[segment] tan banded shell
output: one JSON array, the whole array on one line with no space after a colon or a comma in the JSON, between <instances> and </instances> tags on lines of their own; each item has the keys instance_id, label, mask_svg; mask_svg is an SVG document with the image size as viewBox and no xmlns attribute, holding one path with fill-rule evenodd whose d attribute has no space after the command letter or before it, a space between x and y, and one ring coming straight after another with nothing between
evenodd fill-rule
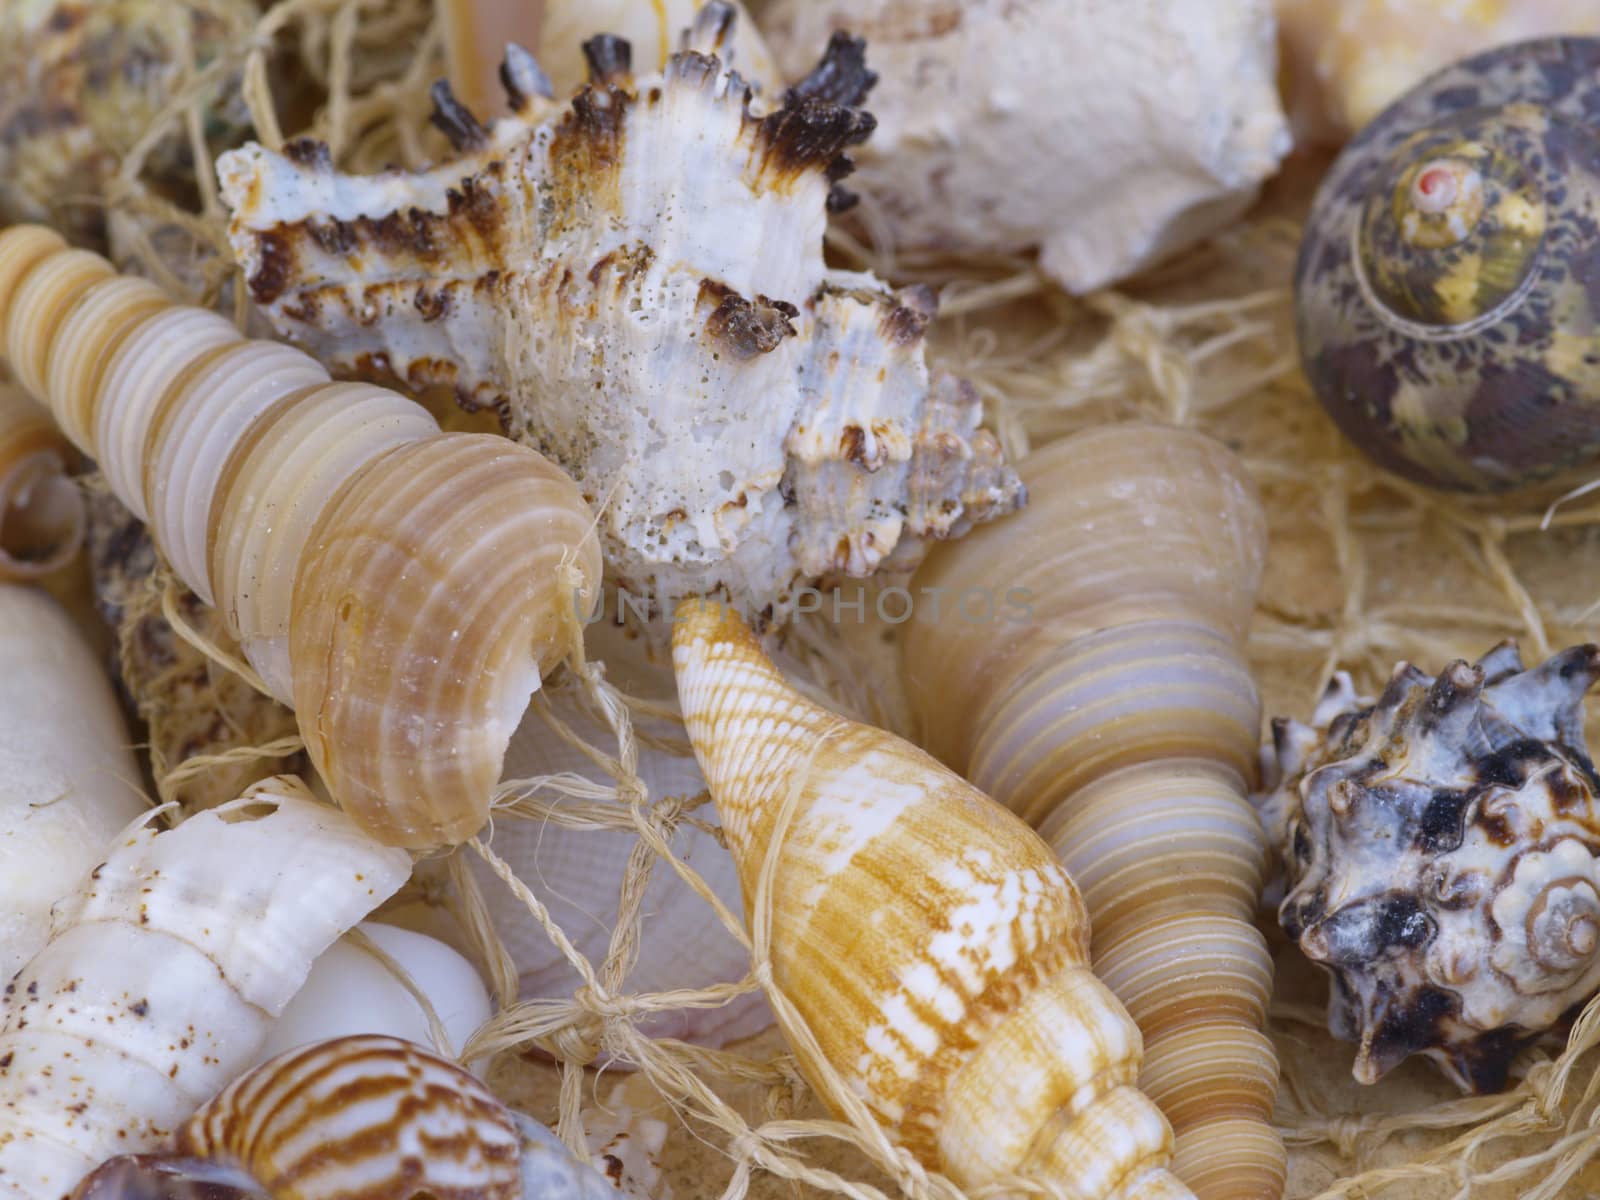
<instances>
[{"instance_id":1,"label":"tan banded shell","mask_svg":"<svg viewBox=\"0 0 1600 1200\"><path fill-rule=\"evenodd\" d=\"M1137 1088L1141 1038L1118 1001L1088 970L1088 919L1071 880L1039 837L964 780L894 735L840 717L807 701L786 682L738 616L711 601L687 601L677 609L673 651L684 717L743 882L747 919L754 923L758 883L772 858L770 947L773 987L795 1006L822 1051L819 1063L799 1045L801 1069L830 1103L837 1097L820 1082L827 1067L901 1146L969 1191L1027 1180L1085 1200L1153 1200L1191 1195L1167 1169L1172 1135L1158 1110Z\"/></svg>"},{"instance_id":2,"label":"tan banded shell","mask_svg":"<svg viewBox=\"0 0 1600 1200\"><path fill-rule=\"evenodd\" d=\"M34 580L51 573L71 560L82 546L86 529L86 512L82 494L65 472L74 454L45 411L17 389L0 382L0 582Z\"/></svg>"},{"instance_id":3,"label":"tan banded shell","mask_svg":"<svg viewBox=\"0 0 1600 1200\"><path fill-rule=\"evenodd\" d=\"M247 339L215 313L166 302L147 285L119 277L102 258L66 246L50 231L19 225L0 234L0 321L6 356L84 451L100 463L113 494L144 522L181 581L218 611L271 693L295 706L308 750L337 798L372 835L395 844L429 848L463 840L483 825L508 738L542 677L560 661L595 603L601 564L591 513L575 485L538 453L502 439L444 434L421 407L384 389L332 382L316 360L278 343Z\"/></svg>"},{"instance_id":4,"label":"tan banded shell","mask_svg":"<svg viewBox=\"0 0 1600 1200\"><path fill-rule=\"evenodd\" d=\"M392 1200L429 1195L434 1200L522 1200L521 1139L511 1113L472 1074L414 1044L386 1036L367 1035L335 1039L290 1050L241 1077L200 1109L178 1135L179 1152L239 1167L250 1174L274 1200Z\"/></svg>"},{"instance_id":5,"label":"tan banded shell","mask_svg":"<svg viewBox=\"0 0 1600 1200\"><path fill-rule=\"evenodd\" d=\"M1265 554L1265 519L1249 478L1225 447L1193 431L1139 425L1094 429L1039 449L1019 467L1031 500L1023 513L935 550L914 580L917 595L1006 592L1013 619L968 621L954 604L916 607L903 644L905 677L926 747L1040 830L1083 891L1093 932L1093 968L1124 1003L1144 1034L1145 1056L1139 1084L1171 1120L1175 1134L1174 1171L1205 1200L1275 1200L1284 1190L1287 1157L1271 1122L1278 1077L1275 1051L1263 1031L1272 964L1252 918L1266 868L1264 835L1245 794L1256 762L1260 702L1240 648Z\"/></svg>"}]
</instances>

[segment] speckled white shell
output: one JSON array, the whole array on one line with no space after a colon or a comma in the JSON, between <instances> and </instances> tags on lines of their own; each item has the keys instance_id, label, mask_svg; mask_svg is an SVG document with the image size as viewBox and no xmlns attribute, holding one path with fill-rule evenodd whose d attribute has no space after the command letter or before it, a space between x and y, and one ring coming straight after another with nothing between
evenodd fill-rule
<instances>
[{"instance_id":1,"label":"speckled white shell","mask_svg":"<svg viewBox=\"0 0 1600 1200\"><path fill-rule=\"evenodd\" d=\"M297 779L278 777L254 786L236 801L192 818L162 834L141 820L119 838L108 858L56 907L53 939L7 984L0 1000L0 1195L9 1200L57 1200L98 1162L116 1153L154 1149L252 1060L272 1021L298 990L317 955L404 882L412 865L406 852L377 845L340 812L315 801Z\"/></svg>"}]
</instances>

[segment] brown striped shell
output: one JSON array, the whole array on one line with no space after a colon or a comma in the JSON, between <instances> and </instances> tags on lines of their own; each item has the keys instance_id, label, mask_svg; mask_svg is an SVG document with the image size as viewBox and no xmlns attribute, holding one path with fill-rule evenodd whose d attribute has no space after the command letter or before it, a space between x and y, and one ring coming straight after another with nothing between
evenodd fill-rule
<instances>
[{"instance_id":1,"label":"brown striped shell","mask_svg":"<svg viewBox=\"0 0 1600 1200\"><path fill-rule=\"evenodd\" d=\"M795 1010L816 1041L794 1041L802 1070L836 1110L842 1095L825 1084L831 1074L902 1147L967 1190L1016 1187L1019 1179L1087 1200L1174 1200L1191 1194L1167 1171L1171 1134L1161 1114L1137 1088L1140 1035L1114 997L1088 970L1088 921L1075 887L1046 845L1019 820L913 746L879 729L848 721L805 700L785 681L740 617L712 601L687 601L675 614L674 660L685 723L741 875L747 920L760 938L770 928L771 990L780 1018Z\"/></svg>"},{"instance_id":2,"label":"brown striped shell","mask_svg":"<svg viewBox=\"0 0 1600 1200\"><path fill-rule=\"evenodd\" d=\"M1263 1031L1272 965L1252 918L1263 881L1266 846L1245 791L1254 769L1260 704L1240 647L1265 556L1265 519L1249 477L1225 447L1193 431L1132 424L1098 428L1049 444L1020 464L1030 506L1016 516L932 553L913 581L916 603L903 645L904 679L928 749L1039 829L1083 891L1093 931L1093 969L1126 1006L1145 1036L1140 1086L1171 1120L1175 1133L1174 1171L1205 1200L1270 1200L1283 1192L1287 1159L1271 1123L1278 1076L1276 1055Z\"/></svg>"},{"instance_id":3,"label":"brown striped shell","mask_svg":"<svg viewBox=\"0 0 1600 1200\"><path fill-rule=\"evenodd\" d=\"M217 611L270 693L294 707L312 760L337 798L367 830L393 844L423 847L459 843L483 825L508 739L533 691L564 656L595 601L601 564L591 513L574 484L539 454L504 439L442 432L421 407L381 388L333 382L315 359L284 345L245 338L215 313L166 302L147 285L132 286L95 255L69 249L48 230L23 225L0 234L0 321L6 357L49 404L64 432L101 464L112 493L143 520L178 577Z\"/></svg>"},{"instance_id":4,"label":"brown striped shell","mask_svg":"<svg viewBox=\"0 0 1600 1200\"><path fill-rule=\"evenodd\" d=\"M396 1200L429 1195L434 1200L522 1200L521 1138L511 1113L471 1073L413 1044L385 1036L367 1035L315 1043L286 1052L238 1079L200 1109L178 1134L175 1148L183 1154L243 1169L275 1200Z\"/></svg>"},{"instance_id":5,"label":"brown striped shell","mask_svg":"<svg viewBox=\"0 0 1600 1200\"><path fill-rule=\"evenodd\" d=\"M1438 72L1393 103L1349 144L1324 180L1306 227L1296 274L1297 319L1302 363L1319 400L1347 436L1382 466L1432 487L1492 491L1514 487L1600 456L1600 135L1593 118L1600 105L1600 37L1562 37L1499 47Z\"/></svg>"}]
</instances>

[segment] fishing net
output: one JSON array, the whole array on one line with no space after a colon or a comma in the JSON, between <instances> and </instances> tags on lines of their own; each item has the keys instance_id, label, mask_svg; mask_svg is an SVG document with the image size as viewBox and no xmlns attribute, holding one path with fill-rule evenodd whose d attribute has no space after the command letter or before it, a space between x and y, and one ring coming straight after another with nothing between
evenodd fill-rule
<instances>
[{"instance_id":1,"label":"fishing net","mask_svg":"<svg viewBox=\"0 0 1600 1200\"><path fill-rule=\"evenodd\" d=\"M1577 479L1561 479L1509 498L1439 495L1379 472L1339 437L1310 394L1296 362L1288 281L1301 222L1324 161L1292 161L1248 218L1201 247L1123 287L1076 299L1061 292L1025 257L938 257L896 252L867 203L851 230L830 233L830 254L842 265L870 268L897 284L930 283L943 297L929 355L977 384L1011 456L1088 426L1136 417L1194 426L1234 446L1262 486L1272 547L1248 651L1270 715L1305 717L1334 669L1349 669L1361 690L1376 690L1400 658L1432 670L1516 636L1531 659L1585 638L1600 600L1600 501ZM671 1126L659 1163L678 1197L840 1194L957 1199L963 1194L895 1149L837 1081L823 1081L840 1121L801 1078L791 1048L809 1036L793 1007L771 987L762 894L749 930L673 849L674 832L689 822L714 830L705 795L653 795L639 775L640 755L685 752L670 701L634 697L616 685L574 632L572 662L534 704L552 736L578 749L606 782L567 773L505 783L492 819L634 835L636 850L617 866L618 913L603 957L581 954L532 881L499 856L489 835L419 865L417 885L393 915L440 914L485 972L501 1008L463 1053L496 1055L495 1086L579 1148L583 1109L618 1104ZM1276 1118L1291 1148L1290 1196L1573 1197L1600 1189L1599 1008L1590 1005L1565 1036L1553 1035L1521 1056L1505 1094L1464 1099L1427 1067L1411 1061L1371 1088L1350 1080L1351 1049L1326 1034L1323 983L1264 916L1279 972L1270 1025L1285 1071ZM284 0L175 95L140 146L188 137L197 163L199 204L187 209L143 185L138 147L109 191L120 256L198 301L246 313L225 241L200 102L217 79L237 79L259 140L276 147L290 131L323 138L343 169L419 165L446 150L428 126L428 84L442 73L442 38L425 0ZM908 725L894 665L895 631L866 602L856 623L802 616L786 634L786 665L808 690L840 710L898 730ZM746 979L690 993L635 994L628 977L641 938L655 936L642 901L653 872L674 872L704 900L704 914L750 950ZM712 1006L764 986L784 1029L721 1051L642 1034L638 1021L659 1010ZM492 888L507 888L582 980L573 994L522 1000ZM181 761L155 764L162 795L216 767L294 751L293 743L221 730ZM139 608L195 625L194 613L175 608L158 567ZM551 697L576 703L607 736L595 741L559 716ZM183 640L206 653L213 680L236 662L202 635Z\"/></svg>"}]
</instances>

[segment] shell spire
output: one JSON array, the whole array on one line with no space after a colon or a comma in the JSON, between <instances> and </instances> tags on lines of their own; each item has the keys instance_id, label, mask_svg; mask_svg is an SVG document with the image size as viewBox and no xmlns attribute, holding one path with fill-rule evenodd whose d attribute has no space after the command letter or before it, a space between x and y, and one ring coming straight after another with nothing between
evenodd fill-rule
<instances>
[{"instance_id":1,"label":"shell spire","mask_svg":"<svg viewBox=\"0 0 1600 1200\"><path fill-rule=\"evenodd\" d=\"M934 552L914 579L918 598L902 647L907 692L928 749L1041 831L1083 892L1093 930L1093 969L1126 1006L1145 1036L1140 1088L1168 1115L1175 1132L1174 1172L1206 1200L1261 1200L1281 1195L1286 1175L1285 1150L1271 1123L1279 1072L1274 1049L1262 1029L1272 985L1271 959L1253 921L1265 870L1266 842L1246 794L1256 755L1260 704L1240 647L1265 559L1265 519L1251 481L1225 447L1193 431L1134 424L1097 428L1046 446L1020 464L1031 504L1019 515Z\"/></svg>"},{"instance_id":2,"label":"shell spire","mask_svg":"<svg viewBox=\"0 0 1600 1200\"><path fill-rule=\"evenodd\" d=\"M830 1077L865 1102L873 1117L918 1160L970 1190L1020 1177L1092 1200L1176 1198L1190 1195L1166 1169L1171 1135L1158 1110L1136 1089L1140 1036L1113 996L1087 969L1088 922L1073 883L1036 835L959 777L898 738L808 703L784 680L741 619L714 601L685 601L675 616L674 659L685 723L740 870L749 923L763 927L757 904L770 903L772 990L792 1003L814 1038L822 1060L801 1049L801 1068L831 1103Z\"/></svg>"},{"instance_id":3,"label":"shell spire","mask_svg":"<svg viewBox=\"0 0 1600 1200\"><path fill-rule=\"evenodd\" d=\"M600 512L599 533L612 579L656 616L687 595L724 594L745 611L782 621L802 588L824 578L914 567L927 545L1014 509L1023 498L970 384L928 366L923 339L935 305L925 288L893 291L872 275L828 268L822 250L829 212L852 202L840 183L876 121L860 105L874 81L859 38L835 37L820 63L765 113L724 57L736 10L708 4L659 72L644 73L625 39L601 34L584 43L590 80L565 103L530 100L539 87L524 51L508 52L504 74L518 113L484 128L445 89L437 93L435 119L454 139L460 157L421 172L352 177L334 170L323 147L291 144L281 155L253 143L218 160L233 246L255 302L279 332L342 374L400 378L410 389L443 388L471 407L494 407L510 434L561 464Z\"/></svg>"},{"instance_id":4,"label":"shell spire","mask_svg":"<svg viewBox=\"0 0 1600 1200\"><path fill-rule=\"evenodd\" d=\"M535 689L563 657L597 597L601 563L590 512L572 481L540 454L495 436L443 433L421 405L369 384L334 382L314 359L281 343L247 339L213 312L172 303L152 284L119 276L104 258L70 249L50 230L19 225L0 234L0 349L73 443L101 465L112 493L143 521L178 577L219 614L272 696L294 707L310 756L335 797L362 826L389 843L421 848L459 843L483 826L508 740Z\"/></svg>"},{"instance_id":5,"label":"shell spire","mask_svg":"<svg viewBox=\"0 0 1600 1200\"><path fill-rule=\"evenodd\" d=\"M1455 661L1434 677L1402 661L1377 700L1357 698L1347 676L1338 679L1309 726L1284 721L1267 756L1273 789L1261 806L1289 877L1279 920L1301 949L1333 977L1328 1023L1336 1036L1359 1043L1354 1076L1370 1084L1414 1052L1428 1057L1465 1091L1502 1089L1515 1052L1600 987L1600 785L1582 737L1582 697L1600 676L1600 647L1577 645L1525 671L1513 643L1496 646L1475 664Z\"/></svg>"}]
</instances>

